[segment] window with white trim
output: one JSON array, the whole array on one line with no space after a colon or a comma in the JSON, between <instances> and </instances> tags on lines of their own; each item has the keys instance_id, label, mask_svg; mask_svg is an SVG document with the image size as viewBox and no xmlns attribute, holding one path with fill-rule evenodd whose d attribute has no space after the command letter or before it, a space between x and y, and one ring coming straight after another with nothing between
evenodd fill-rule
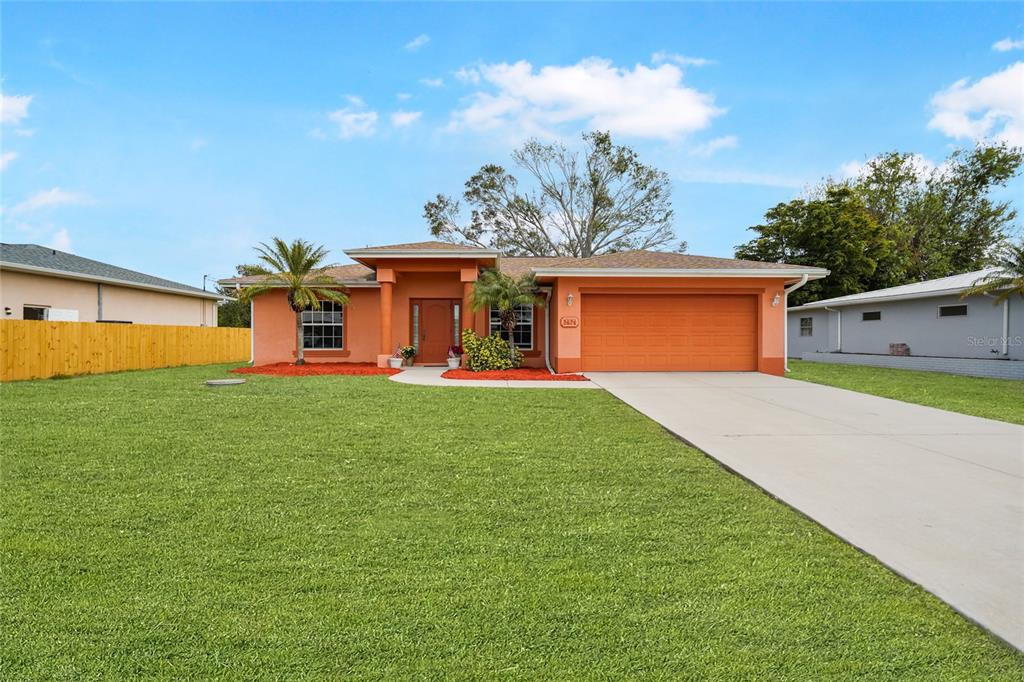
<instances>
[{"instance_id":1,"label":"window with white trim","mask_svg":"<svg viewBox=\"0 0 1024 682\"><path fill-rule=\"evenodd\" d=\"M44 320L48 319L48 307L44 306L39 306L23 305L23 320Z\"/></svg>"},{"instance_id":2,"label":"window with white trim","mask_svg":"<svg viewBox=\"0 0 1024 682\"><path fill-rule=\"evenodd\" d=\"M813 336L813 317L801 317L799 322L800 326L800 337L809 337Z\"/></svg>"},{"instance_id":3,"label":"window with white trim","mask_svg":"<svg viewBox=\"0 0 1024 682\"><path fill-rule=\"evenodd\" d=\"M966 316L968 313L967 308L967 304L956 304L952 305L940 305L938 308L938 317L943 318L943 317Z\"/></svg>"},{"instance_id":4,"label":"window with white trim","mask_svg":"<svg viewBox=\"0 0 1024 682\"><path fill-rule=\"evenodd\" d=\"M533 350L533 324L534 320L533 307L529 305L517 305L516 310L517 323L513 333L513 339L515 346L521 350ZM499 332L501 337L508 341L508 332L502 327L498 308L491 307L490 312L489 333Z\"/></svg>"},{"instance_id":5,"label":"window with white trim","mask_svg":"<svg viewBox=\"0 0 1024 682\"><path fill-rule=\"evenodd\" d=\"M327 349L338 350L343 348L343 336L344 310L343 306L333 301L321 301L319 310L306 310L301 313L302 317L303 349L308 350Z\"/></svg>"}]
</instances>

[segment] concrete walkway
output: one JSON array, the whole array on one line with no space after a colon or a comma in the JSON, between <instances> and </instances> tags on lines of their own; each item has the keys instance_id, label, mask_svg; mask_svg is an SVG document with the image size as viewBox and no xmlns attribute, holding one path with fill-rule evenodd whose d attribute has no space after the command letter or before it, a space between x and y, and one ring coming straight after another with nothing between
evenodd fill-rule
<instances>
[{"instance_id":1,"label":"concrete walkway","mask_svg":"<svg viewBox=\"0 0 1024 682\"><path fill-rule=\"evenodd\" d=\"M391 380L399 383L432 386L465 387L518 388L595 389L600 388L591 381L583 381L485 380L458 380L446 379L441 376L449 368L439 367L414 366L404 369L401 373L390 376Z\"/></svg>"},{"instance_id":2,"label":"concrete walkway","mask_svg":"<svg viewBox=\"0 0 1024 682\"><path fill-rule=\"evenodd\" d=\"M983 419L839 389L755 373L587 373L594 382L703 451L929 591L1017 648L1024 648L1024 427Z\"/></svg>"}]
</instances>

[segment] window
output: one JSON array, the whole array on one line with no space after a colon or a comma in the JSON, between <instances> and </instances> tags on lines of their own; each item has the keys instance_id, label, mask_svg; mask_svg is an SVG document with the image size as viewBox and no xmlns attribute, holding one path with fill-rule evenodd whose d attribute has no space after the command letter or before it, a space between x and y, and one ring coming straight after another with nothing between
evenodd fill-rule
<instances>
[{"instance_id":1,"label":"window","mask_svg":"<svg viewBox=\"0 0 1024 682\"><path fill-rule=\"evenodd\" d=\"M802 317L799 322L800 326L800 337L809 337L813 336L813 317Z\"/></svg>"},{"instance_id":2,"label":"window","mask_svg":"<svg viewBox=\"0 0 1024 682\"><path fill-rule=\"evenodd\" d=\"M518 305L516 309L517 324L513 332L513 339L516 347L522 350L531 350L533 346L533 307L528 305ZM492 307L490 311L490 322L489 327L490 333L499 332L502 338L508 340L508 334L501 326L499 311Z\"/></svg>"},{"instance_id":3,"label":"window","mask_svg":"<svg viewBox=\"0 0 1024 682\"><path fill-rule=\"evenodd\" d=\"M871 311L867 312L862 312L862 321L877 321L881 320L881 311Z\"/></svg>"},{"instance_id":4,"label":"window","mask_svg":"<svg viewBox=\"0 0 1024 682\"><path fill-rule=\"evenodd\" d=\"M343 306L332 301L320 301L320 310L307 310L302 312L303 349L343 349Z\"/></svg>"},{"instance_id":5,"label":"window","mask_svg":"<svg viewBox=\"0 0 1024 682\"><path fill-rule=\"evenodd\" d=\"M23 320L46 320L48 317L46 307L38 306L23 306Z\"/></svg>"},{"instance_id":6,"label":"window","mask_svg":"<svg viewBox=\"0 0 1024 682\"><path fill-rule=\"evenodd\" d=\"M938 307L938 317L943 318L941 317L967 316L967 304L960 304L958 305L946 305Z\"/></svg>"}]
</instances>

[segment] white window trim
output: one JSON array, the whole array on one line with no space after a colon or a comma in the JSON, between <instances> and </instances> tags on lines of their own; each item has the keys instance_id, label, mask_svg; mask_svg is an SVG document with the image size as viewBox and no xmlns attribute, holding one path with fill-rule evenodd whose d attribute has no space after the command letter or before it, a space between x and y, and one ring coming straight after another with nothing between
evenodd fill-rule
<instances>
[{"instance_id":1,"label":"white window trim","mask_svg":"<svg viewBox=\"0 0 1024 682\"><path fill-rule=\"evenodd\" d=\"M799 318L799 335L804 338L813 337L813 332L814 320L813 316L809 317L803 317ZM803 324L805 320L810 323L805 327ZM805 329L810 333L804 334Z\"/></svg>"},{"instance_id":2,"label":"white window trim","mask_svg":"<svg viewBox=\"0 0 1024 682\"><path fill-rule=\"evenodd\" d=\"M303 351L340 351L345 349L345 328L346 306L337 303L333 301L321 301L321 306L319 310L311 310L303 311L303 317L307 312L311 313L324 312L323 309L324 304L330 304L337 307L339 310L331 312L340 312L342 316L340 324L333 323L313 322L306 322L303 318ZM305 345L305 328L307 325L324 327L331 326L341 326L341 345L336 347L311 347Z\"/></svg>"},{"instance_id":3,"label":"white window trim","mask_svg":"<svg viewBox=\"0 0 1024 682\"><path fill-rule=\"evenodd\" d=\"M959 303L957 304L942 304L937 306L937 318L941 319L955 317L967 317L969 313L968 303ZM942 310L945 308L960 308L961 306L964 310L964 315L942 315Z\"/></svg>"},{"instance_id":4,"label":"white window trim","mask_svg":"<svg viewBox=\"0 0 1024 682\"><path fill-rule=\"evenodd\" d=\"M530 331L530 345L515 344L518 349L522 351L531 351L534 349L535 331L535 318L533 306L527 305L521 305L518 307L527 309L529 316L528 324ZM495 310L492 306L488 311L489 329L488 334L498 331L502 332L499 321L496 327L494 317ZM521 325L526 323L523 316L519 314L517 324Z\"/></svg>"}]
</instances>

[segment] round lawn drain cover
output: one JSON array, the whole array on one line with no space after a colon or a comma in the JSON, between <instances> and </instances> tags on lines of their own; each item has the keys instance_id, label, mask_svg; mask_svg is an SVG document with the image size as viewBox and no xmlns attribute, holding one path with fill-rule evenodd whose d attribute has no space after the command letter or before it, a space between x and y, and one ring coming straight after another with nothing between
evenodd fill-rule
<instances>
[{"instance_id":1,"label":"round lawn drain cover","mask_svg":"<svg viewBox=\"0 0 1024 682\"><path fill-rule=\"evenodd\" d=\"M245 379L217 379L213 380L208 380L204 383L208 386L216 387L221 386L225 386L236 385L245 383Z\"/></svg>"}]
</instances>

